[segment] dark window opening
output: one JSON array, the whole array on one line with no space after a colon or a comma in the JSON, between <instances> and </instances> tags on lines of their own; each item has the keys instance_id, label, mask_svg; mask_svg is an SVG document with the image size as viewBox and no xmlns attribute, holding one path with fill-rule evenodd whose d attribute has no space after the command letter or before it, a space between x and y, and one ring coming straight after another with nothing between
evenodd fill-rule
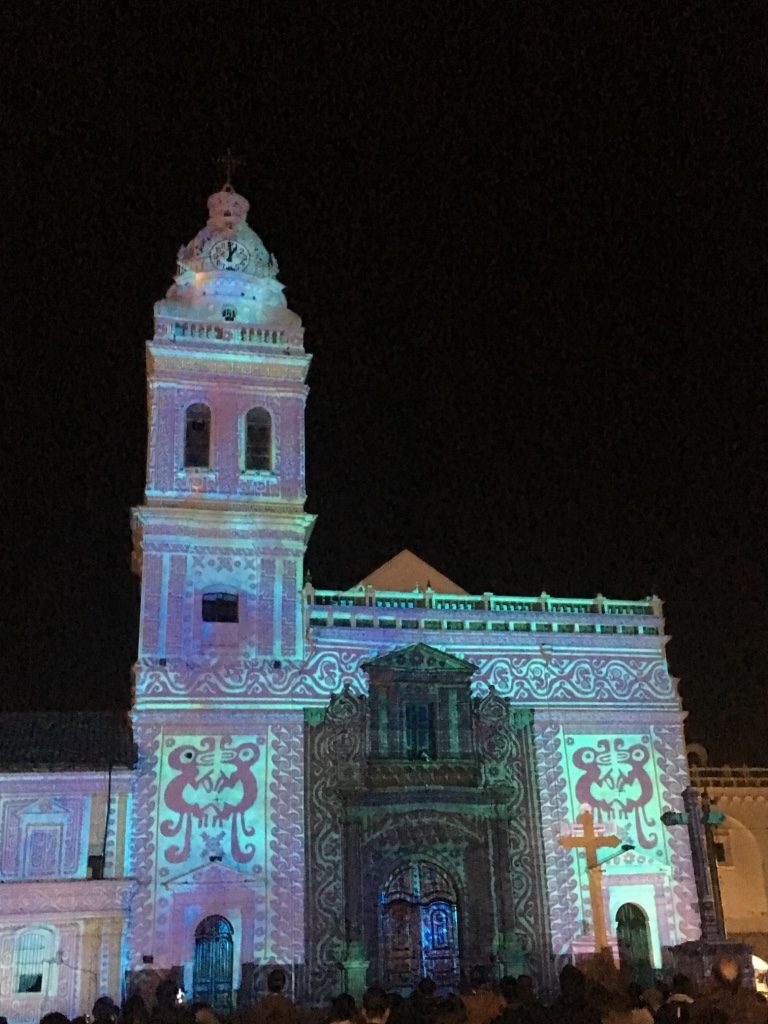
<instances>
[{"instance_id":1,"label":"dark window opening","mask_svg":"<svg viewBox=\"0 0 768 1024\"><path fill-rule=\"evenodd\" d=\"M271 418L269 413L264 409L254 408L247 413L245 426L246 432L245 443L245 470L272 470L272 455Z\"/></svg>"},{"instance_id":2,"label":"dark window opening","mask_svg":"<svg viewBox=\"0 0 768 1024\"><path fill-rule=\"evenodd\" d=\"M435 744L433 714L433 705L427 703L409 704L405 705L405 757L410 760L429 761L435 759Z\"/></svg>"},{"instance_id":3,"label":"dark window opening","mask_svg":"<svg viewBox=\"0 0 768 1024\"><path fill-rule=\"evenodd\" d=\"M100 854L89 855L87 866L87 878L94 880L100 880L104 878L104 857Z\"/></svg>"},{"instance_id":4,"label":"dark window opening","mask_svg":"<svg viewBox=\"0 0 768 1024\"><path fill-rule=\"evenodd\" d=\"M184 466L188 468L208 468L210 464L210 409L205 404L193 404L186 410L185 433Z\"/></svg>"},{"instance_id":5,"label":"dark window opening","mask_svg":"<svg viewBox=\"0 0 768 1024\"><path fill-rule=\"evenodd\" d=\"M17 992L22 993L37 993L42 991L42 973L21 973L18 978L18 983Z\"/></svg>"},{"instance_id":6,"label":"dark window opening","mask_svg":"<svg viewBox=\"0 0 768 1024\"><path fill-rule=\"evenodd\" d=\"M238 596L234 594L217 592L204 594L202 598L202 618L204 622L216 622L235 623L239 621L239 607Z\"/></svg>"},{"instance_id":7,"label":"dark window opening","mask_svg":"<svg viewBox=\"0 0 768 1024\"><path fill-rule=\"evenodd\" d=\"M716 861L719 863L724 864L727 859L727 852L725 843L721 841L715 841L714 846Z\"/></svg>"}]
</instances>

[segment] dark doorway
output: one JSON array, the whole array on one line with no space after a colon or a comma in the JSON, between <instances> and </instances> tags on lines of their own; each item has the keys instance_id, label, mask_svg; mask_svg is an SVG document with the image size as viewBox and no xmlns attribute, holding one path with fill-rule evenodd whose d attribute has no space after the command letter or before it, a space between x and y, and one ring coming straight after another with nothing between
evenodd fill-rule
<instances>
[{"instance_id":1,"label":"dark doorway","mask_svg":"<svg viewBox=\"0 0 768 1024\"><path fill-rule=\"evenodd\" d=\"M229 921L219 915L212 915L201 921L195 932L195 953L193 982L194 1000L208 1002L218 1013L232 1013L233 959L233 929Z\"/></svg>"},{"instance_id":2,"label":"dark doorway","mask_svg":"<svg viewBox=\"0 0 768 1024\"><path fill-rule=\"evenodd\" d=\"M653 982L652 956L649 926L647 915L640 907L632 903L625 903L619 909L616 916L616 931L619 955L621 966L626 970L633 980L646 987Z\"/></svg>"},{"instance_id":3,"label":"dark doorway","mask_svg":"<svg viewBox=\"0 0 768 1024\"><path fill-rule=\"evenodd\" d=\"M431 977L441 991L455 988L459 979L458 910L456 888L444 870L432 863L417 862L399 867L389 878L381 893L381 927L385 986L389 989L413 988L422 976Z\"/></svg>"}]
</instances>

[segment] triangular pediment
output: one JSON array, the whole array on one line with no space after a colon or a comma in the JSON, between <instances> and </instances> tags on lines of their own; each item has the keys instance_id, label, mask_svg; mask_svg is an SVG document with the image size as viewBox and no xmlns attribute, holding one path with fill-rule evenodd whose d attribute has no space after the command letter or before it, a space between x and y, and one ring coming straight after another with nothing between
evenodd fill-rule
<instances>
[{"instance_id":1,"label":"triangular pediment","mask_svg":"<svg viewBox=\"0 0 768 1024\"><path fill-rule=\"evenodd\" d=\"M367 586L380 590L408 593L426 590L429 586L435 593L464 595L468 592L408 549L405 549L365 577L354 589Z\"/></svg>"},{"instance_id":2,"label":"triangular pediment","mask_svg":"<svg viewBox=\"0 0 768 1024\"><path fill-rule=\"evenodd\" d=\"M66 817L70 816L70 812L68 808L52 797L45 796L34 801L20 810L19 815L21 817L31 816Z\"/></svg>"},{"instance_id":3,"label":"triangular pediment","mask_svg":"<svg viewBox=\"0 0 768 1024\"><path fill-rule=\"evenodd\" d=\"M194 884L196 886L218 886L252 884L259 880L251 874L247 874L219 862L214 862L195 866L168 880L163 884L168 888L180 885ZM256 873L262 870L257 868Z\"/></svg>"},{"instance_id":4,"label":"triangular pediment","mask_svg":"<svg viewBox=\"0 0 768 1024\"><path fill-rule=\"evenodd\" d=\"M468 661L423 643L418 643L395 649L367 662L362 665L363 669L369 672L383 670L428 673L462 672L465 676L475 672L477 667Z\"/></svg>"}]
</instances>

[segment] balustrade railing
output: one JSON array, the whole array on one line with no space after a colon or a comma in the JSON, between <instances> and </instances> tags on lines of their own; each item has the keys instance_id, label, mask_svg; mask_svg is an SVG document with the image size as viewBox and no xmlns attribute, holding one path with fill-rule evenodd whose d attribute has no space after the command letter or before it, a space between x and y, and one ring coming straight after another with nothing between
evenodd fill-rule
<instances>
[{"instance_id":1,"label":"balustrade railing","mask_svg":"<svg viewBox=\"0 0 768 1024\"><path fill-rule=\"evenodd\" d=\"M300 334L289 334L282 330L240 325L227 322L217 323L206 321L191 320L187 321L158 319L155 323L155 338L174 340L222 340L246 344L288 348L292 350L303 348L303 340Z\"/></svg>"},{"instance_id":2,"label":"balustrade railing","mask_svg":"<svg viewBox=\"0 0 768 1024\"><path fill-rule=\"evenodd\" d=\"M738 766L722 765L724 766L690 766L691 783L698 789L713 788L759 788L768 787L768 767Z\"/></svg>"},{"instance_id":3,"label":"balustrade railing","mask_svg":"<svg viewBox=\"0 0 768 1024\"><path fill-rule=\"evenodd\" d=\"M662 603L657 597L649 597L642 601L624 601L608 599L601 595L588 599L561 599L543 593L537 597L498 596L488 592L480 595L434 593L430 588L410 592L382 591L367 586L343 592L319 589L307 584L303 590L309 625L360 628L384 628L434 630L503 631L549 633L591 633L633 635L658 635L662 630Z\"/></svg>"}]
</instances>

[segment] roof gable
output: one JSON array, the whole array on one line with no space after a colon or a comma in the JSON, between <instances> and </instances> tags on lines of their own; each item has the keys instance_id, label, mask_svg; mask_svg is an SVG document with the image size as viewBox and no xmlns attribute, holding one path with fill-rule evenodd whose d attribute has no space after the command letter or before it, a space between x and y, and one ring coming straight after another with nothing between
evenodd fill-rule
<instances>
[{"instance_id":1,"label":"roof gable","mask_svg":"<svg viewBox=\"0 0 768 1024\"><path fill-rule=\"evenodd\" d=\"M405 647L397 648L362 664L363 670L397 670L424 673L437 672L435 673L455 672L470 676L478 667L468 661L423 643L418 643Z\"/></svg>"},{"instance_id":2,"label":"roof gable","mask_svg":"<svg viewBox=\"0 0 768 1024\"><path fill-rule=\"evenodd\" d=\"M132 767L136 761L136 752L127 715L102 711L98 712L25 712L0 714L0 770L13 771L75 770L99 769L114 766Z\"/></svg>"},{"instance_id":3,"label":"roof gable","mask_svg":"<svg viewBox=\"0 0 768 1024\"><path fill-rule=\"evenodd\" d=\"M416 590L424 590L429 586L435 593L448 594L467 594L464 589L409 550L405 549L365 577L354 589L365 586L370 586L377 590L385 590L410 593Z\"/></svg>"}]
</instances>

